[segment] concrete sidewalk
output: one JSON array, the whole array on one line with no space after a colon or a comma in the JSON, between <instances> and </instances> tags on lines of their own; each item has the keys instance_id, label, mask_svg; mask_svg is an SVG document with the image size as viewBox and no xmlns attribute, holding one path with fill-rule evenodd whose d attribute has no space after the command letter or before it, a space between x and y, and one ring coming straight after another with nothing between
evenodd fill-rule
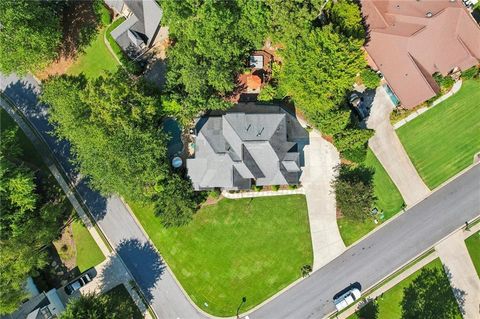
<instances>
[{"instance_id":1,"label":"concrete sidewalk","mask_svg":"<svg viewBox=\"0 0 480 319\"><path fill-rule=\"evenodd\" d=\"M331 183L335 175L335 167L340 164L339 153L332 144L323 139L320 133L313 129L310 134L309 144L304 147L305 161L305 165L301 180L306 196L312 241L314 257L314 261L313 270L315 271L325 265L339 255L345 250L345 246L339 232L336 217L336 204L335 195Z\"/></svg>"},{"instance_id":2,"label":"concrete sidewalk","mask_svg":"<svg viewBox=\"0 0 480 319\"><path fill-rule=\"evenodd\" d=\"M476 319L480 318L480 279L479 279L464 241L466 236L474 234L474 230L480 227L476 227L470 231L459 231L438 244L435 247L443 264L458 303L464 318L470 319Z\"/></svg>"},{"instance_id":3,"label":"concrete sidewalk","mask_svg":"<svg viewBox=\"0 0 480 319\"><path fill-rule=\"evenodd\" d=\"M428 196L430 191L419 175L395 132L390 122L390 114L394 106L383 87L377 88L372 107L370 116L367 121L367 127L375 130L375 134L369 141L369 146L385 169L392 180L399 190L407 206L411 206Z\"/></svg>"}]
</instances>

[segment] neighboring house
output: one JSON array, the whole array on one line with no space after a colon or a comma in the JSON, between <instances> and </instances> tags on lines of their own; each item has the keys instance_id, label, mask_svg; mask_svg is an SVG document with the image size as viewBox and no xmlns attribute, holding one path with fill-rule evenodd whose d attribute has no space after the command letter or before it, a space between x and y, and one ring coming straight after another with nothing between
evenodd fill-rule
<instances>
[{"instance_id":1,"label":"neighboring house","mask_svg":"<svg viewBox=\"0 0 480 319\"><path fill-rule=\"evenodd\" d=\"M252 185L260 186L298 184L303 160L303 147L308 141L308 134L293 116L277 106L270 106L250 104L241 104L223 113L212 113L197 120L194 158L187 159L187 169L195 190L202 190L216 188L231 190L250 189Z\"/></svg>"},{"instance_id":2,"label":"neighboring house","mask_svg":"<svg viewBox=\"0 0 480 319\"><path fill-rule=\"evenodd\" d=\"M56 289L49 290L51 291L39 293L31 278L29 278L27 282L27 289L31 295L30 299L21 305L18 310L11 314L0 316L1 319L48 319L59 318L61 313L66 309L58 294Z\"/></svg>"},{"instance_id":3,"label":"neighboring house","mask_svg":"<svg viewBox=\"0 0 480 319\"><path fill-rule=\"evenodd\" d=\"M163 15L163 11L155 0L105 0L105 3L114 11L116 15L122 15L127 19L111 32L112 36L122 49L125 52L133 59L155 44L158 39L158 35L160 30L160 22Z\"/></svg>"},{"instance_id":4,"label":"neighboring house","mask_svg":"<svg viewBox=\"0 0 480 319\"><path fill-rule=\"evenodd\" d=\"M438 72L444 76L457 69L464 70L478 64L480 57L480 27L459 0L361 0L363 14L368 28L369 40L365 47L370 57L369 61L372 67L381 71L392 90L400 100L403 107L412 108L433 97L439 93L439 88L432 75Z\"/></svg>"}]
</instances>

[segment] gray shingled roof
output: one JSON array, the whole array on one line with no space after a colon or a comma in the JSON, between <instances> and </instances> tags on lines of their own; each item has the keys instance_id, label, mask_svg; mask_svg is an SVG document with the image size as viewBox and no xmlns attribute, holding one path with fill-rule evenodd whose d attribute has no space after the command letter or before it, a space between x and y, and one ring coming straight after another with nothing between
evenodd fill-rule
<instances>
[{"instance_id":1,"label":"gray shingled roof","mask_svg":"<svg viewBox=\"0 0 480 319\"><path fill-rule=\"evenodd\" d=\"M307 132L302 128L295 118L277 106L265 106L239 105L226 112L203 117L197 120L197 135L195 145L195 157L187 160L188 173L196 190L209 189L216 187L227 189L247 189L251 187L253 181L258 185L274 185L297 184L301 173L299 152L293 150L297 140L305 140L308 136Z\"/></svg>"},{"instance_id":2,"label":"gray shingled roof","mask_svg":"<svg viewBox=\"0 0 480 319\"><path fill-rule=\"evenodd\" d=\"M123 50L132 57L136 56L140 52L147 46L151 45L154 39L163 14L163 12L155 0L122 0L132 13L128 18L115 29L111 33L112 36Z\"/></svg>"}]
</instances>

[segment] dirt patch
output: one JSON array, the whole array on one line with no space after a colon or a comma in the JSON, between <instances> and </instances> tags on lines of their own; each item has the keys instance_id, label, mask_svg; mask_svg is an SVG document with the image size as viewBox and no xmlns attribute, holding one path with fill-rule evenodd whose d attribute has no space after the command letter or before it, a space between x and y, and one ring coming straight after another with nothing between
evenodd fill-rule
<instances>
[{"instance_id":1,"label":"dirt patch","mask_svg":"<svg viewBox=\"0 0 480 319\"><path fill-rule=\"evenodd\" d=\"M86 46L93 40L99 31L99 22L93 8L93 0L86 1L72 1L71 4L64 9L62 20L63 36L61 47L59 49L59 56L57 60L52 63L46 68L35 75L41 80L45 79L52 75L59 75L65 73L75 60L78 54L83 51Z\"/></svg>"},{"instance_id":2,"label":"dirt patch","mask_svg":"<svg viewBox=\"0 0 480 319\"><path fill-rule=\"evenodd\" d=\"M76 248L74 240L72 223L65 228L60 237L57 241L53 242L53 244L62 262L66 269L70 271L76 267L76 254L77 256Z\"/></svg>"},{"instance_id":3,"label":"dirt patch","mask_svg":"<svg viewBox=\"0 0 480 319\"><path fill-rule=\"evenodd\" d=\"M206 200L202 203L201 207L213 205L217 204L223 197L222 195L221 195L217 197L209 196L208 196Z\"/></svg>"}]
</instances>

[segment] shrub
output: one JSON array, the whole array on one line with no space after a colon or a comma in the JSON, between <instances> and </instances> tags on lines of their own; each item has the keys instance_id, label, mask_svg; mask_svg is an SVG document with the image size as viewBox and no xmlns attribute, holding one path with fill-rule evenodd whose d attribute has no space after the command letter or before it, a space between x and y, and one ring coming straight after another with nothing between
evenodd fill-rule
<instances>
[{"instance_id":1,"label":"shrub","mask_svg":"<svg viewBox=\"0 0 480 319\"><path fill-rule=\"evenodd\" d=\"M480 68L477 66L475 66L467 70L463 71L461 75L463 79L467 80L476 78L479 76ZM480 2L479 3L480 5Z\"/></svg>"},{"instance_id":2,"label":"shrub","mask_svg":"<svg viewBox=\"0 0 480 319\"><path fill-rule=\"evenodd\" d=\"M445 77L438 73L436 73L432 76L440 87L442 93L449 91L455 82L450 76L445 76Z\"/></svg>"},{"instance_id":3,"label":"shrub","mask_svg":"<svg viewBox=\"0 0 480 319\"><path fill-rule=\"evenodd\" d=\"M220 189L216 188L213 189L208 192L208 197L210 197L214 199L218 199L220 197L221 193Z\"/></svg>"},{"instance_id":4,"label":"shrub","mask_svg":"<svg viewBox=\"0 0 480 319\"><path fill-rule=\"evenodd\" d=\"M253 185L252 187L252 191L253 190L256 192L258 192L262 190L263 188L263 186L261 186Z\"/></svg>"},{"instance_id":5,"label":"shrub","mask_svg":"<svg viewBox=\"0 0 480 319\"><path fill-rule=\"evenodd\" d=\"M274 100L276 95L277 95L276 88L270 84L266 84L261 90L260 93L257 98L258 101L261 101L266 102Z\"/></svg>"},{"instance_id":6,"label":"shrub","mask_svg":"<svg viewBox=\"0 0 480 319\"><path fill-rule=\"evenodd\" d=\"M360 76L364 85L368 88L374 89L380 85L380 76L377 74L378 73L370 68L366 68L361 71Z\"/></svg>"},{"instance_id":7,"label":"shrub","mask_svg":"<svg viewBox=\"0 0 480 319\"><path fill-rule=\"evenodd\" d=\"M339 172L337 178L333 181L332 185L335 191L337 206L345 217L346 218L357 221L363 221L368 217L374 202L373 178L374 170L370 168L362 166L353 167L348 165L342 164L337 168Z\"/></svg>"},{"instance_id":8,"label":"shrub","mask_svg":"<svg viewBox=\"0 0 480 319\"><path fill-rule=\"evenodd\" d=\"M298 188L298 185L294 184L290 184L292 185L288 185L288 189L293 190Z\"/></svg>"},{"instance_id":9,"label":"shrub","mask_svg":"<svg viewBox=\"0 0 480 319\"><path fill-rule=\"evenodd\" d=\"M274 185L271 187L273 191L278 191L280 187L279 185Z\"/></svg>"}]
</instances>

